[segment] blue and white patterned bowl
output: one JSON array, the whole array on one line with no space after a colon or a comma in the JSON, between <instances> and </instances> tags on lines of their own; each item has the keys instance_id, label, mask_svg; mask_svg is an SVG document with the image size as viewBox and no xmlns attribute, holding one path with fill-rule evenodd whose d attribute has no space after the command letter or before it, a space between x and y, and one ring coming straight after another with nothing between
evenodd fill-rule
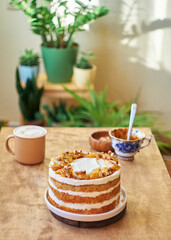
<instances>
[{"instance_id":1,"label":"blue and white patterned bowl","mask_svg":"<svg viewBox=\"0 0 171 240\"><path fill-rule=\"evenodd\" d=\"M109 132L109 134L111 138L112 147L114 148L116 155L120 158L124 160L133 160L136 153L140 151L140 149L141 149L149 145L151 141L151 137L147 138L144 133L138 130L134 129L132 129L132 136L139 138L136 140L129 140L129 141L115 137L115 133L118 128ZM145 139L146 140L149 142L146 145L142 146L141 146Z\"/></svg>"}]
</instances>

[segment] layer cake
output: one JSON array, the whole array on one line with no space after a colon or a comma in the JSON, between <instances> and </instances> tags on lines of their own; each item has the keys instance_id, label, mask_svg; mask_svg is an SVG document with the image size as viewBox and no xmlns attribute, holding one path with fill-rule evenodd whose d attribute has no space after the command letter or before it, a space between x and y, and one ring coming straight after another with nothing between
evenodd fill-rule
<instances>
[{"instance_id":1,"label":"layer cake","mask_svg":"<svg viewBox=\"0 0 171 240\"><path fill-rule=\"evenodd\" d=\"M116 157L112 152L104 153L88 153L80 151L76 151L74 152L69 152L61 153L60 156L51 159L49 166L49 176L48 199L51 204L57 208L70 212L74 213L83 214L97 214L107 212L114 209L120 201L120 166L118 165L118 161Z\"/></svg>"}]
</instances>

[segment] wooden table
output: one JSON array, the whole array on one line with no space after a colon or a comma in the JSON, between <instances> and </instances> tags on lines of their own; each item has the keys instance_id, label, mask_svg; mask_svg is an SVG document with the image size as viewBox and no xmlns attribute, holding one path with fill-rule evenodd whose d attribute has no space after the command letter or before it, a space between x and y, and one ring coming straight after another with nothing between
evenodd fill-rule
<instances>
[{"instance_id":1,"label":"wooden table","mask_svg":"<svg viewBox=\"0 0 171 240\"><path fill-rule=\"evenodd\" d=\"M154 139L152 141L151 145L137 154L135 160L131 162L127 161L120 161L122 169L121 180L123 186L126 190L128 197L126 215L119 221L111 225L105 227L93 229L76 228L65 224L55 219L51 214L46 206L44 199L44 193L47 186L49 158L63 151L79 149L91 151L88 141L88 137L92 132L98 130L93 128L49 128L46 140L46 158L43 164L32 166L22 165L14 160L13 156L7 153L4 144L6 136L12 133L12 128L3 128L0 134L0 240L9 240L57 240L55 239L65 240L69 239L76 240L99 240L103 239L107 240L111 240L115 239L120 240L140 240L138 239L147 240L167 240L171 239L171 183L170 178ZM151 135L150 129L143 129L147 136Z\"/></svg>"}]
</instances>

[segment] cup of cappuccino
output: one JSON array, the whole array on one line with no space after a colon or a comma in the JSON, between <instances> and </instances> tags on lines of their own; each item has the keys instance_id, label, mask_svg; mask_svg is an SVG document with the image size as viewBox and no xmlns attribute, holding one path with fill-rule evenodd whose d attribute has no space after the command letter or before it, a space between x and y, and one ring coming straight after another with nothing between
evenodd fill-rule
<instances>
[{"instance_id":1,"label":"cup of cappuccino","mask_svg":"<svg viewBox=\"0 0 171 240\"><path fill-rule=\"evenodd\" d=\"M45 135L47 134L47 130L45 128L37 126L31 125L24 125L26 126L21 126L14 129L13 134L9 135L6 139L6 143L5 141L7 151L11 154L14 155L17 161L24 164L37 164L43 161L45 156ZM9 140L14 137L15 145L14 151L10 148L9 144Z\"/></svg>"}]
</instances>

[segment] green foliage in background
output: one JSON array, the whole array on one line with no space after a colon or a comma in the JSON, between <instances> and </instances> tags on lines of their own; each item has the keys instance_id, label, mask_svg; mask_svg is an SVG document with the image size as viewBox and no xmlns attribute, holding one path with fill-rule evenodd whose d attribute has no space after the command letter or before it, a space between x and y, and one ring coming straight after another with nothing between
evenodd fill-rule
<instances>
[{"instance_id":1,"label":"green foliage in background","mask_svg":"<svg viewBox=\"0 0 171 240\"><path fill-rule=\"evenodd\" d=\"M89 100L82 98L73 91L68 89L65 87L63 88L71 94L72 94L75 99L79 102L84 109L82 113L82 116L92 123L93 128L94 127L127 127L129 124L129 118L132 101L122 104L118 101L115 101L111 102L107 101L107 88L102 92L97 93L97 92L89 87L89 91L91 99ZM137 114L134 122L134 126L142 126L142 122L143 123L143 127L151 127L153 122L155 122L155 116L154 116L147 112L145 112Z\"/></svg>"},{"instance_id":2,"label":"green foliage in background","mask_svg":"<svg viewBox=\"0 0 171 240\"><path fill-rule=\"evenodd\" d=\"M75 107L72 106L67 109L68 118L70 119L63 124L67 127L86 127L91 126L91 123L85 118L84 113L84 108L83 106L79 106Z\"/></svg>"},{"instance_id":3,"label":"green foliage in background","mask_svg":"<svg viewBox=\"0 0 171 240\"><path fill-rule=\"evenodd\" d=\"M44 88L43 87L39 88L37 88L36 81L33 77L33 79L28 79L27 83L26 84L24 88L21 84L21 83L18 70L17 68L16 73L16 88L19 95L19 103L20 109L25 121L30 121L35 120L35 113L38 112L39 112L41 97L43 93Z\"/></svg>"},{"instance_id":4,"label":"green foliage in background","mask_svg":"<svg viewBox=\"0 0 171 240\"><path fill-rule=\"evenodd\" d=\"M42 45L49 47L63 48L67 47L68 48L72 47L74 39L75 34L79 31L83 31L85 30L84 26L91 23L100 17L105 16L110 10L103 6L94 7L92 4L86 5L81 1L75 0L73 5L72 1L55 0L57 1L49 0L39 0L41 1L35 0L9 0L10 4L11 2L15 8L22 10L29 19L32 31L36 34L40 35L42 39ZM91 0L88 2L91 3Z\"/></svg>"},{"instance_id":5,"label":"green foliage in background","mask_svg":"<svg viewBox=\"0 0 171 240\"><path fill-rule=\"evenodd\" d=\"M0 131L1 129L1 128L8 125L8 121L6 120L0 120Z\"/></svg>"},{"instance_id":6,"label":"green foliage in background","mask_svg":"<svg viewBox=\"0 0 171 240\"><path fill-rule=\"evenodd\" d=\"M73 91L68 89L64 85L64 89L68 92L79 102L82 107L80 114L77 115L80 116L80 122L82 118L88 121L92 127L129 127L129 122L131 105L135 100L127 102L122 105L120 101L115 101L111 102L107 101L107 88L102 92L97 93L97 92L89 87L90 100L82 98ZM159 124L156 115L151 112L143 111L145 112L137 112L134 122L134 127L147 127L151 128L160 149L161 150L166 153L169 148L171 148L171 144L160 140L162 135L167 138L171 136L171 132L164 132L160 130Z\"/></svg>"},{"instance_id":7,"label":"green foliage in background","mask_svg":"<svg viewBox=\"0 0 171 240\"><path fill-rule=\"evenodd\" d=\"M77 62L76 67L83 69L91 69L92 67L91 63L88 61L91 59L97 59L95 58L97 57L93 56L93 52L91 51L87 52L83 52L79 53L81 54L81 56L78 63Z\"/></svg>"},{"instance_id":8,"label":"green foliage in background","mask_svg":"<svg viewBox=\"0 0 171 240\"><path fill-rule=\"evenodd\" d=\"M53 103L52 108L49 107L51 106L45 105L44 104L43 108L45 111L48 118L48 126L52 126L53 123L59 123L67 121L69 119L67 114L66 103L62 101L60 101L58 106L56 103Z\"/></svg>"},{"instance_id":9,"label":"green foliage in background","mask_svg":"<svg viewBox=\"0 0 171 240\"><path fill-rule=\"evenodd\" d=\"M24 54L20 57L19 62L20 60L20 65L27 66L35 66L39 65L39 54L35 53L34 53L32 49L28 50L30 49L25 49L25 50Z\"/></svg>"},{"instance_id":10,"label":"green foliage in background","mask_svg":"<svg viewBox=\"0 0 171 240\"><path fill-rule=\"evenodd\" d=\"M81 127L85 126L85 121L81 114L82 107L78 106L73 106L67 107L65 102L61 101L60 101L58 105L55 103L52 104L52 108L48 105L43 105L43 109L45 110L45 114L43 114L39 112L36 113L36 119L39 120L44 120L44 122L46 118L47 126L49 127L53 126L57 124L70 127Z\"/></svg>"},{"instance_id":11,"label":"green foliage in background","mask_svg":"<svg viewBox=\"0 0 171 240\"><path fill-rule=\"evenodd\" d=\"M2 121L0 121L0 129L4 126L4 122Z\"/></svg>"}]
</instances>

